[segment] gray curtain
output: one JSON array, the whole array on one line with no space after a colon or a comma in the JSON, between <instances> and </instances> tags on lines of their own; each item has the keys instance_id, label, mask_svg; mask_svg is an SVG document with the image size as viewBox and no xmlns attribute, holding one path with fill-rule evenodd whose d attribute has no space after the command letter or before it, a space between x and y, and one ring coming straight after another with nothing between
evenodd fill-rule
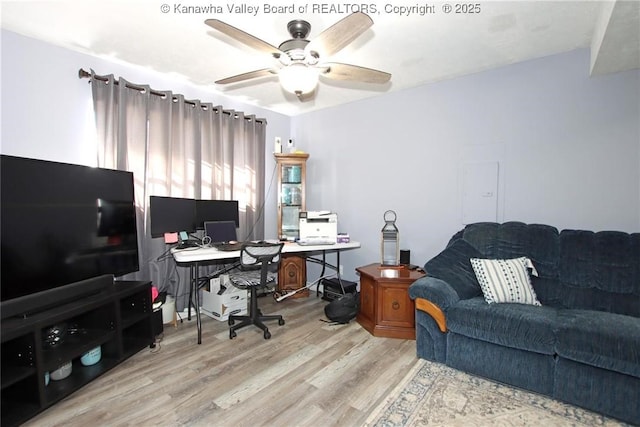
<instances>
[{"instance_id":1,"label":"gray curtain","mask_svg":"<svg viewBox=\"0 0 640 427\"><path fill-rule=\"evenodd\" d=\"M182 95L152 90L149 86L133 84L121 78L117 81L113 75L97 76L92 72L92 89L98 145L98 163L100 167L132 171L134 175L140 257L140 270L124 278L132 280L151 280L160 291L166 291L175 297L178 311L188 304L188 267L176 265L163 238L151 238L150 231L149 199L151 195L203 199L238 200L240 213L239 239L258 240L264 238L264 221L262 210L265 197L265 143L266 121L195 100L186 101ZM201 274L209 273L215 266L205 267Z\"/></svg>"}]
</instances>

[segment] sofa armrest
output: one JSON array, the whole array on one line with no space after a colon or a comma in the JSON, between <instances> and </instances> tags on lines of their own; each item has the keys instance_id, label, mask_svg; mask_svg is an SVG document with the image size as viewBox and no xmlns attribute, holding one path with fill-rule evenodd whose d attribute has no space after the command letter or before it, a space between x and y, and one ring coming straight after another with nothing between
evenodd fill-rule
<instances>
[{"instance_id":1,"label":"sofa armrest","mask_svg":"<svg viewBox=\"0 0 640 427\"><path fill-rule=\"evenodd\" d=\"M446 361L447 326L445 315L446 310L460 299L457 292L445 281L434 277L426 276L413 282L409 288L409 297L415 301L415 318L417 353L418 357L442 363Z\"/></svg>"},{"instance_id":2,"label":"sofa armrest","mask_svg":"<svg viewBox=\"0 0 640 427\"><path fill-rule=\"evenodd\" d=\"M439 307L444 312L450 307L461 299L457 292L453 287L443 280L428 276L426 276L415 281L409 288L409 294L410 298L415 299L420 298L429 301Z\"/></svg>"},{"instance_id":3,"label":"sofa armrest","mask_svg":"<svg viewBox=\"0 0 640 427\"><path fill-rule=\"evenodd\" d=\"M420 298L415 298L415 308L428 314L433 318L441 332L447 332L446 321L445 315L441 309L435 304L428 300Z\"/></svg>"}]
</instances>

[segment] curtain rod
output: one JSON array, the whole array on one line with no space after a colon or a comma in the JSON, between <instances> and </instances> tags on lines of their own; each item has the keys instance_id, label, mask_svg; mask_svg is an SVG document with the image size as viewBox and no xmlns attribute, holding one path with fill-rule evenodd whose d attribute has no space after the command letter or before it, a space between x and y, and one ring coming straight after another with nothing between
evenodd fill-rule
<instances>
[{"instance_id":1,"label":"curtain rod","mask_svg":"<svg viewBox=\"0 0 640 427\"><path fill-rule=\"evenodd\" d=\"M81 68L80 68L78 72L78 76L80 79L85 78L89 79L94 78L98 80L106 82L109 78L97 75L92 76L92 74ZM128 82L125 87L141 91L147 89ZM167 95L165 93L149 89L150 94L153 95L163 97ZM186 105L196 106L196 103L185 99L184 102ZM256 117L255 122L267 124L265 119L257 119ZM223 114L231 115L230 111L221 110ZM118 85L120 80L114 79L114 84ZM253 119L250 117L245 117L245 120L251 121ZM175 96L173 99L177 99Z\"/></svg>"}]
</instances>

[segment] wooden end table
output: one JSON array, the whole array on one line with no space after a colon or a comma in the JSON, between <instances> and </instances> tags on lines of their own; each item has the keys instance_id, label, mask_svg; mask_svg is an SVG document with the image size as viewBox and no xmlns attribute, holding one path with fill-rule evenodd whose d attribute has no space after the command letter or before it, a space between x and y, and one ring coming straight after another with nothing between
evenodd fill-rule
<instances>
[{"instance_id":1,"label":"wooden end table","mask_svg":"<svg viewBox=\"0 0 640 427\"><path fill-rule=\"evenodd\" d=\"M356 319L366 330L376 337L383 337L409 339L415 339L415 305L408 295L408 288L416 280L426 275L420 270L411 270L404 266L392 267L383 267L378 263L356 268L360 276L360 299L361 307Z\"/></svg>"}]
</instances>

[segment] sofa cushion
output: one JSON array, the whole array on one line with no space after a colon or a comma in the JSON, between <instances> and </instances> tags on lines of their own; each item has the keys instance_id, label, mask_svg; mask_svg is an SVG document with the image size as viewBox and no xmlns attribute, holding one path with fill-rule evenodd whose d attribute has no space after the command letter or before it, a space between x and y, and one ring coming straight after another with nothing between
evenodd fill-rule
<instances>
[{"instance_id":1,"label":"sofa cushion","mask_svg":"<svg viewBox=\"0 0 640 427\"><path fill-rule=\"evenodd\" d=\"M608 312L640 317L640 296L608 292L594 288L586 289L572 286L566 283L561 283L556 280L536 277L532 277L532 285L541 304L552 306L559 308L576 309L591 309L599 311Z\"/></svg>"},{"instance_id":2,"label":"sofa cushion","mask_svg":"<svg viewBox=\"0 0 640 427\"><path fill-rule=\"evenodd\" d=\"M541 277L558 278L559 238L559 232L555 227L539 224L525 224L521 222L512 221L501 224L495 223L480 223L470 224L465 227L463 234L464 238L483 254L483 258L502 259L518 258L524 256L532 259Z\"/></svg>"},{"instance_id":3,"label":"sofa cushion","mask_svg":"<svg viewBox=\"0 0 640 427\"><path fill-rule=\"evenodd\" d=\"M440 279L451 285L457 292L460 298L468 298L480 295L481 290L470 262L470 258L483 256L480 252L463 239L458 239L450 243L448 247L435 257L428 261L425 265L425 270L428 276Z\"/></svg>"},{"instance_id":4,"label":"sofa cushion","mask_svg":"<svg viewBox=\"0 0 640 427\"><path fill-rule=\"evenodd\" d=\"M487 304L481 296L460 301L450 308L447 314L447 326L449 330L458 334L500 345L546 354L554 354L556 340L554 331L557 321L557 309L550 307L519 304Z\"/></svg>"},{"instance_id":5,"label":"sofa cushion","mask_svg":"<svg viewBox=\"0 0 640 427\"><path fill-rule=\"evenodd\" d=\"M558 313L558 324L556 350L559 356L579 362L609 370L612 370L640 378L640 319L633 317L612 313L587 310L565 310L561 309Z\"/></svg>"},{"instance_id":6,"label":"sofa cushion","mask_svg":"<svg viewBox=\"0 0 640 427\"><path fill-rule=\"evenodd\" d=\"M528 268L532 269L534 274L537 276L537 272L530 259L525 257L505 260L498 259L494 260L486 259L472 258L470 261L482 290L485 299L489 304L494 303L516 303L536 305L541 305L537 298L529 277Z\"/></svg>"},{"instance_id":7,"label":"sofa cushion","mask_svg":"<svg viewBox=\"0 0 640 427\"><path fill-rule=\"evenodd\" d=\"M609 231L595 232L580 230L563 230L560 236L559 278L561 287L556 290L561 298L569 308L603 310L623 314L629 314L640 318L640 255L640 233L629 234L621 232Z\"/></svg>"}]
</instances>

